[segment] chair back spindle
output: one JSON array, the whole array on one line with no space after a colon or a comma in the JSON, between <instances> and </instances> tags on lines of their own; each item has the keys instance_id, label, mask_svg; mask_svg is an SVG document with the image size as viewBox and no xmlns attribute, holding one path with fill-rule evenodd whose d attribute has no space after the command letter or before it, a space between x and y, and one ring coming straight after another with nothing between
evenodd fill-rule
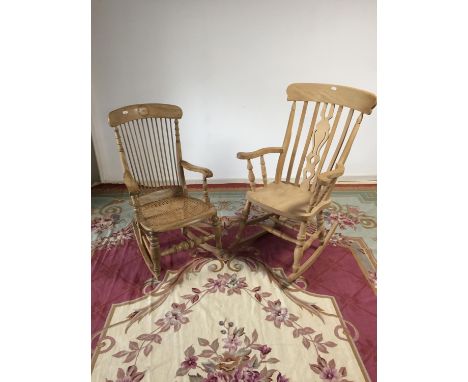
<instances>
[{"instance_id":1,"label":"chair back spindle","mask_svg":"<svg viewBox=\"0 0 468 382\"><path fill-rule=\"evenodd\" d=\"M279 158L276 171L275 184L282 181L300 186L304 190L315 192L318 176L326 171L331 171L339 165L344 165L363 118L363 114L371 114L372 109L376 106L376 96L369 92L349 87L336 85L307 83L303 84L290 84L287 90L288 100L292 102L287 128L282 147L283 151ZM331 182L326 189L314 198L316 203L328 196L335 182ZM285 178L282 176L291 141L293 143L289 157L289 161ZM294 126L296 108L301 110L297 125ZM302 153L298 161L296 157L302 145ZM342 114L348 115L342 122ZM291 175L295 172L294 182ZM308 125L308 129L303 128ZM302 107L298 106L302 103Z\"/></svg>"},{"instance_id":2,"label":"chair back spindle","mask_svg":"<svg viewBox=\"0 0 468 382\"><path fill-rule=\"evenodd\" d=\"M124 171L129 172L138 185L142 194L162 190L160 191L171 189L173 194L186 194L186 187L183 172L180 163L182 155L178 120L182 117L182 111L178 106L162 104L140 104L127 106L113 111L109 114L109 124L113 127Z\"/></svg>"}]
</instances>

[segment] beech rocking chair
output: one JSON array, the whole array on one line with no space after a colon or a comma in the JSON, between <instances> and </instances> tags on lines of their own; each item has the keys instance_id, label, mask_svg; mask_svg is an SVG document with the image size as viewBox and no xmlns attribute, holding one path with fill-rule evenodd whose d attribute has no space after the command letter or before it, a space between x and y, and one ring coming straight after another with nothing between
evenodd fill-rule
<instances>
[{"instance_id":1,"label":"beech rocking chair","mask_svg":"<svg viewBox=\"0 0 468 382\"><path fill-rule=\"evenodd\" d=\"M200 246L214 253L217 258L221 259L222 246L221 241L221 227L215 207L210 203L207 187L207 178L214 176L209 169L193 165L183 160L182 155L179 128L179 120L182 116L182 110L178 106L152 103L126 106L115 110L109 113L109 124L113 128L124 171L124 182L129 192L135 215L133 226L139 249L147 266L157 279L161 273L160 257ZM200 173L203 178L203 186L204 200L189 197L183 169ZM161 251L157 234L176 229L181 229L186 240ZM214 228L214 234L202 228L202 222L208 221ZM216 248L206 242L215 238ZM198 236L195 231L203 236Z\"/></svg>"},{"instance_id":2,"label":"beech rocking chair","mask_svg":"<svg viewBox=\"0 0 468 382\"><path fill-rule=\"evenodd\" d=\"M287 87L287 98L292 104L285 136L282 147L269 147L250 152L238 152L237 159L247 160L247 166L250 189L246 194L246 202L235 240L230 249L233 250L241 244L268 232L295 244L292 272L288 277L290 283L303 274L315 261L324 249L335 231L338 223L333 224L327 231L324 225L323 211L331 204L331 193L337 180L344 172L344 165L365 113L369 115L376 104L376 96L366 91L337 85L306 83L295 83ZM280 153L274 181L268 184L264 154ZM263 183L263 188L256 189L252 160L259 157ZM240 241L246 225L256 225L263 229L261 233ZM248 221L252 203L267 213ZM313 244L315 240L319 240L319 245L306 261L301 263L304 252ZM296 131L285 178L282 176L293 132ZM275 227L280 226L295 230L299 226L297 236L293 237ZM302 107L297 128L293 128L296 111L296 106L302 102ZM344 124L340 124L340 116L348 110ZM310 127L303 137L303 128L310 120ZM300 144L303 149L299 158L298 148ZM268 218L274 225L264 224ZM308 111L309 103L316 104ZM349 129L352 123L354 128ZM298 160L295 167L296 156Z\"/></svg>"}]
</instances>

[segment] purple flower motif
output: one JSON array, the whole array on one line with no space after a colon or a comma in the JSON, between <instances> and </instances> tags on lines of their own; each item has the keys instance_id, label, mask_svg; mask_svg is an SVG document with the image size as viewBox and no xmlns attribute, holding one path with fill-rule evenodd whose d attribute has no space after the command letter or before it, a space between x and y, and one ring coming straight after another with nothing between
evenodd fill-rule
<instances>
[{"instance_id":1,"label":"purple flower motif","mask_svg":"<svg viewBox=\"0 0 468 382\"><path fill-rule=\"evenodd\" d=\"M203 382L230 382L230 378L229 375L224 372L220 371L214 371L216 372L209 373L205 379L203 379Z\"/></svg>"},{"instance_id":2,"label":"purple flower motif","mask_svg":"<svg viewBox=\"0 0 468 382\"><path fill-rule=\"evenodd\" d=\"M245 281L245 277L237 278L237 273L231 274L226 273L222 275L218 274L216 279L208 278L208 282L204 285L208 290L209 293L214 293L218 291L223 293L227 290L227 294L231 295L234 293L241 294L241 290L249 285Z\"/></svg>"},{"instance_id":3,"label":"purple flower motif","mask_svg":"<svg viewBox=\"0 0 468 382\"><path fill-rule=\"evenodd\" d=\"M233 377L232 382L260 382L262 378L259 372L250 367L242 367L237 370Z\"/></svg>"},{"instance_id":4,"label":"purple flower motif","mask_svg":"<svg viewBox=\"0 0 468 382\"><path fill-rule=\"evenodd\" d=\"M236 352L240 344L242 343L240 339L235 335L228 335L228 337L223 339L224 344L223 347L224 348L229 349L227 350L231 353Z\"/></svg>"},{"instance_id":5,"label":"purple flower motif","mask_svg":"<svg viewBox=\"0 0 468 382\"><path fill-rule=\"evenodd\" d=\"M343 379L341 374L336 368L328 366L325 366L319 375L321 379L325 381L334 382L339 382Z\"/></svg>"},{"instance_id":6,"label":"purple flower motif","mask_svg":"<svg viewBox=\"0 0 468 382\"><path fill-rule=\"evenodd\" d=\"M293 326L292 325L292 321L297 321L298 317L291 313L289 313L287 308L281 307L281 302L278 300L274 301L268 301L268 307L264 307L263 310L270 313L266 318L267 321L273 321L275 326L280 329L282 323L289 327Z\"/></svg>"},{"instance_id":7,"label":"purple flower motif","mask_svg":"<svg viewBox=\"0 0 468 382\"><path fill-rule=\"evenodd\" d=\"M119 368L117 372L117 378L115 382L137 382L141 381L144 377L144 372L138 372L137 367L135 366L130 366L125 373L123 369ZM114 382L109 380L108 380L106 379L107 382Z\"/></svg>"},{"instance_id":8,"label":"purple flower motif","mask_svg":"<svg viewBox=\"0 0 468 382\"><path fill-rule=\"evenodd\" d=\"M174 331L176 332L180 329L182 324L189 322L189 318L183 316L191 311L186 311L186 304L179 304L173 303L171 311L166 312L165 317L156 321L156 325L161 326L161 331L163 332L169 330L171 326L174 326Z\"/></svg>"},{"instance_id":9,"label":"purple flower motif","mask_svg":"<svg viewBox=\"0 0 468 382\"><path fill-rule=\"evenodd\" d=\"M197 363L198 357L193 355L192 356L186 357L186 359L181 363L181 367L185 368L186 369L194 369L197 367Z\"/></svg>"},{"instance_id":10,"label":"purple flower motif","mask_svg":"<svg viewBox=\"0 0 468 382\"><path fill-rule=\"evenodd\" d=\"M93 219L91 223L91 228L93 232L99 233L105 231L109 229L114 225L114 221L112 218L108 217L98 217L94 219Z\"/></svg>"},{"instance_id":11,"label":"purple flower motif","mask_svg":"<svg viewBox=\"0 0 468 382\"><path fill-rule=\"evenodd\" d=\"M343 379L347 374L346 368L342 367L337 371L336 365L334 359L331 359L328 363L323 357L317 356L317 364L310 364L311 369L314 373L318 374L320 378L324 381L331 382L344 382L348 380Z\"/></svg>"},{"instance_id":12,"label":"purple flower motif","mask_svg":"<svg viewBox=\"0 0 468 382\"><path fill-rule=\"evenodd\" d=\"M284 376L280 373L279 373L277 377L277 382L289 382L289 379Z\"/></svg>"},{"instance_id":13,"label":"purple flower motif","mask_svg":"<svg viewBox=\"0 0 468 382\"><path fill-rule=\"evenodd\" d=\"M359 222L357 218L351 215L341 212L333 212L324 218L331 224L335 224L333 223L338 222L340 229L352 229L356 230L356 227Z\"/></svg>"},{"instance_id":14,"label":"purple flower motif","mask_svg":"<svg viewBox=\"0 0 468 382\"><path fill-rule=\"evenodd\" d=\"M223 275L217 274L217 279L209 278L208 279L208 283L207 283L203 286L207 288L209 293L214 293L218 291L222 293L226 292L225 291L225 287L227 282L227 278Z\"/></svg>"},{"instance_id":15,"label":"purple flower motif","mask_svg":"<svg viewBox=\"0 0 468 382\"><path fill-rule=\"evenodd\" d=\"M241 294L241 289L245 288L249 285L245 282L246 278L245 277L237 278L237 274L233 273L229 278L226 284L226 286L228 289L227 295L232 295L233 293L240 294Z\"/></svg>"},{"instance_id":16,"label":"purple flower motif","mask_svg":"<svg viewBox=\"0 0 468 382\"><path fill-rule=\"evenodd\" d=\"M262 345L257 349L261 352L262 356L265 356L270 353L272 349L266 345Z\"/></svg>"}]
</instances>

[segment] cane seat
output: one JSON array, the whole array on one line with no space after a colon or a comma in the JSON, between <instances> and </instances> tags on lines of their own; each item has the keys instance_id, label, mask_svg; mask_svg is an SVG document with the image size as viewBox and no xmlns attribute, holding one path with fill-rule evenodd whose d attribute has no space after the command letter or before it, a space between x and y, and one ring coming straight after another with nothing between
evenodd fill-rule
<instances>
[{"instance_id":1,"label":"cane seat","mask_svg":"<svg viewBox=\"0 0 468 382\"><path fill-rule=\"evenodd\" d=\"M139 210L140 216L140 222L145 229L160 232L183 227L190 225L194 222L212 216L217 210L212 206L199 199L181 196L150 202L141 206Z\"/></svg>"}]
</instances>

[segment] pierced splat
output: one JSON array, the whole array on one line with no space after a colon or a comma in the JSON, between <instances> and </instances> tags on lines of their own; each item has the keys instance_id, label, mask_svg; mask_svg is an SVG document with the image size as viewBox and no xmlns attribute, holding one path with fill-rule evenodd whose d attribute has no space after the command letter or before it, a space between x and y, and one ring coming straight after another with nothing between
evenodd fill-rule
<instances>
[{"instance_id":1,"label":"pierced splat","mask_svg":"<svg viewBox=\"0 0 468 382\"><path fill-rule=\"evenodd\" d=\"M306 157L306 164L303 170L303 180L301 184L301 189L306 190L310 190L310 186L316 178L316 170L317 166L320 161L320 150L327 141L331 127L330 125L330 121L334 113L335 104L331 104L327 115L326 111L328 104L326 103L322 105L321 118L316 127L313 134L312 149Z\"/></svg>"},{"instance_id":2,"label":"pierced splat","mask_svg":"<svg viewBox=\"0 0 468 382\"><path fill-rule=\"evenodd\" d=\"M336 228L337 223L328 228L324 227L323 211L331 204L331 193L337 180L345 171L344 165L365 113L370 115L376 104L376 98L374 94L350 87L326 84L301 83L290 85L287 90L288 100L292 102L288 123L282 147L269 147L250 152L238 153L237 158L247 160L248 177L251 189L246 195L247 200L232 249L241 243L241 237L246 225L259 225L263 230L295 244L292 272L288 278L290 282L302 275L314 262L325 248ZM263 156L267 154L280 154L277 165L274 182L268 183ZM256 189L252 162L256 158L260 159L264 187ZM265 211L263 215L248 220L250 210L253 205ZM304 253L317 240L319 244L306 260L302 260ZM290 236L285 232L275 227L279 225L292 230L299 228L295 237ZM296 128L294 124L297 104L299 109L302 102L300 117ZM244 244L259 236L261 232L242 240ZM289 153L289 164L283 178L283 170ZM344 124L340 126L341 114L347 115ZM306 122L310 117L310 127L305 130ZM359 112L352 127L353 114ZM296 228L287 222L296 221ZM267 220L272 221L273 226L265 224ZM293 172L296 176L292 183ZM300 154L299 144L303 148ZM302 146L303 139L306 143Z\"/></svg>"}]
</instances>

